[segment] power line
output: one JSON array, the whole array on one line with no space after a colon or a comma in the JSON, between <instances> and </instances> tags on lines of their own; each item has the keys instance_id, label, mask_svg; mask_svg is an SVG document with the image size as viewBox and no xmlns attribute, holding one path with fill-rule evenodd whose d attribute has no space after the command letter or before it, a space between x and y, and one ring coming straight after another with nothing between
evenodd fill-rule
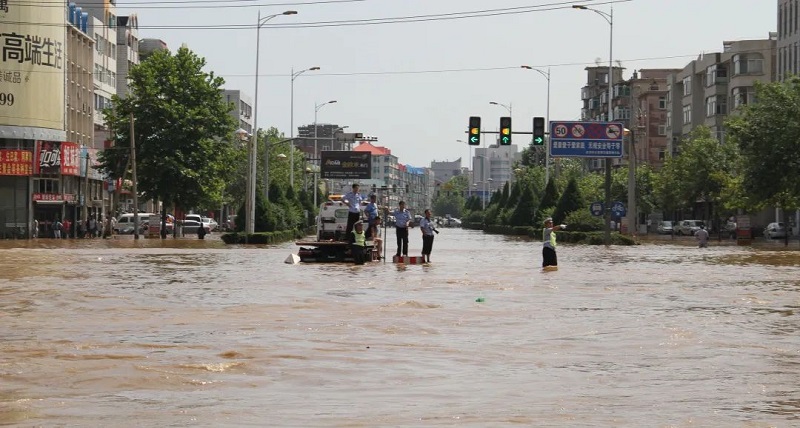
<instances>
[{"instance_id":1,"label":"power line","mask_svg":"<svg viewBox=\"0 0 800 428\"><path fill-rule=\"evenodd\" d=\"M117 5L117 8L126 9L191 9L214 8L247 8L312 5L318 5L344 3L364 2L369 0L312 0L296 2L252 4L261 0L167 0L163 1L148 1L126 5ZM18 5L37 7L65 7L65 1L38 1L36 2L23 2L15 3ZM86 7L104 7L104 2L72 0L72 2L78 3L77 6ZM245 3L243 4L233 4L235 3Z\"/></svg>"},{"instance_id":2,"label":"power line","mask_svg":"<svg viewBox=\"0 0 800 428\"><path fill-rule=\"evenodd\" d=\"M286 29L356 26L438 21L522 14L537 12L543 12L570 8L576 3L591 3L597 0L572 0L536 5L494 9L487 9L472 11L424 15L418 15L384 18L377 18L331 21L325 21L298 23L282 23L261 25L261 28ZM208 30L228 30L255 29L257 24L243 24L193 25L138 26L138 29L160 29L193 30L197 29ZM49 26L63 26L67 24L20 22L4 22L10 24ZM592 5L605 5L615 3L627 3L635 0L604 0ZM110 27L105 25L95 27Z\"/></svg>"}]
</instances>

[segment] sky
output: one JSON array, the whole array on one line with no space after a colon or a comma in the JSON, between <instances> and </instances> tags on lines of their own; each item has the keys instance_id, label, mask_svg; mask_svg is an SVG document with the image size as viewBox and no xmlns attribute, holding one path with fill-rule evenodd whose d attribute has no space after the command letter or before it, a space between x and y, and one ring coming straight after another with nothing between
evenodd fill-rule
<instances>
[{"instance_id":1,"label":"sky","mask_svg":"<svg viewBox=\"0 0 800 428\"><path fill-rule=\"evenodd\" d=\"M581 4L609 13L613 4L613 59L624 66L626 80L635 68L682 68L701 53L720 52L724 40L767 39L769 32L776 30L777 0L403 0L117 0L118 15L138 14L140 38L162 38L173 51L184 43L207 61L207 69L226 79L225 87L255 95L257 15L267 16L294 9L296 15L279 15L265 24L260 30L258 128L276 127L286 135L290 134L291 72L317 66L322 70L306 72L294 81L294 127L314 123L315 106L332 100L338 101L318 110L318 122L350 127L346 130L378 137L377 145L388 147L401 163L428 167L431 161L453 161L461 158L465 167L470 148L464 143L469 116L481 116L483 129L495 131L508 111L492 101L512 107L512 130L531 132L533 116L546 116L547 80L537 72L520 68L520 64L551 70L550 120L580 120L580 88L586 84L585 66L609 64L609 23L592 11L571 9L570 4ZM468 18L368 25L288 28L292 24L447 14L500 9L501 14ZM523 149L531 136L515 134L513 142Z\"/></svg>"}]
</instances>

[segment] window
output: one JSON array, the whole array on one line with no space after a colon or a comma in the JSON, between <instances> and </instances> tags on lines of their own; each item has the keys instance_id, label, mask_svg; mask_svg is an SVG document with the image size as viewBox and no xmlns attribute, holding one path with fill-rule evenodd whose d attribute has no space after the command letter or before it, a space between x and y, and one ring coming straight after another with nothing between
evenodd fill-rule
<instances>
[{"instance_id":1,"label":"window","mask_svg":"<svg viewBox=\"0 0 800 428\"><path fill-rule=\"evenodd\" d=\"M630 119L630 109L623 107L615 107L614 110L614 119L617 120L625 120Z\"/></svg>"},{"instance_id":2,"label":"window","mask_svg":"<svg viewBox=\"0 0 800 428\"><path fill-rule=\"evenodd\" d=\"M682 80L683 88L683 95L686 96L691 95L692 91L691 89L692 80L691 76L687 76Z\"/></svg>"},{"instance_id":3,"label":"window","mask_svg":"<svg viewBox=\"0 0 800 428\"><path fill-rule=\"evenodd\" d=\"M683 125L686 125L691 124L692 120L692 108L691 104L687 105L683 105Z\"/></svg>"},{"instance_id":4,"label":"window","mask_svg":"<svg viewBox=\"0 0 800 428\"><path fill-rule=\"evenodd\" d=\"M666 97L662 96L663 97L659 97L658 104L658 108L663 110L667 108L667 101Z\"/></svg>"},{"instance_id":5,"label":"window","mask_svg":"<svg viewBox=\"0 0 800 428\"><path fill-rule=\"evenodd\" d=\"M727 69L723 66L719 64L709 66L706 70L706 86L710 86L727 81Z\"/></svg>"},{"instance_id":6,"label":"window","mask_svg":"<svg viewBox=\"0 0 800 428\"><path fill-rule=\"evenodd\" d=\"M743 105L755 103L755 93L753 87L737 87L732 90L734 101L734 108L737 108Z\"/></svg>"},{"instance_id":7,"label":"window","mask_svg":"<svg viewBox=\"0 0 800 428\"><path fill-rule=\"evenodd\" d=\"M61 193L58 179L33 178L33 189L34 193Z\"/></svg>"},{"instance_id":8,"label":"window","mask_svg":"<svg viewBox=\"0 0 800 428\"><path fill-rule=\"evenodd\" d=\"M734 75L745 74L763 74L763 56L758 53L749 53L747 54L738 54L733 56L734 70Z\"/></svg>"},{"instance_id":9,"label":"window","mask_svg":"<svg viewBox=\"0 0 800 428\"><path fill-rule=\"evenodd\" d=\"M672 113L671 111L667 111L666 118L666 126L668 127L672 127Z\"/></svg>"},{"instance_id":10,"label":"window","mask_svg":"<svg viewBox=\"0 0 800 428\"><path fill-rule=\"evenodd\" d=\"M667 135L667 125L659 125L658 128L658 134L659 136L663 136Z\"/></svg>"},{"instance_id":11,"label":"window","mask_svg":"<svg viewBox=\"0 0 800 428\"><path fill-rule=\"evenodd\" d=\"M725 96L712 96L706 98L706 113L707 117L711 117L717 115L722 115L727 114L727 101Z\"/></svg>"},{"instance_id":12,"label":"window","mask_svg":"<svg viewBox=\"0 0 800 428\"><path fill-rule=\"evenodd\" d=\"M630 96L631 91L629 86L615 86L614 89L614 97L629 96Z\"/></svg>"},{"instance_id":13,"label":"window","mask_svg":"<svg viewBox=\"0 0 800 428\"><path fill-rule=\"evenodd\" d=\"M672 100L672 85L670 84L668 85L667 86L667 90L666 99L667 103L670 103Z\"/></svg>"}]
</instances>

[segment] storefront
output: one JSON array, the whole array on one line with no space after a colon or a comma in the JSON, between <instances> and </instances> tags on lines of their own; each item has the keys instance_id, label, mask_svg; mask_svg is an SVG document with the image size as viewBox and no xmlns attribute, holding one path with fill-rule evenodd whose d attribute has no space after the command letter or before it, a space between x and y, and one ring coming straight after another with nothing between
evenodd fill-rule
<instances>
[{"instance_id":1,"label":"storefront","mask_svg":"<svg viewBox=\"0 0 800 428\"><path fill-rule=\"evenodd\" d=\"M31 226L29 221L30 205L29 193L30 194L29 184L33 169L33 154L31 150L1 148L0 153L0 238L9 239L26 238L30 236ZM19 147L22 142L20 141L16 144L10 144Z\"/></svg>"}]
</instances>

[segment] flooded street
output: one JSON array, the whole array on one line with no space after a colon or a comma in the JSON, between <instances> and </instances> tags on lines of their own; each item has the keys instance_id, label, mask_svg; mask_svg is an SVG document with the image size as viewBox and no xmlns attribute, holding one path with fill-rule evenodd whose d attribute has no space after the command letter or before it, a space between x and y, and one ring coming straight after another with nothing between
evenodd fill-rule
<instances>
[{"instance_id":1,"label":"flooded street","mask_svg":"<svg viewBox=\"0 0 800 428\"><path fill-rule=\"evenodd\" d=\"M436 237L430 266L314 264L286 265L283 260L298 248L292 243L262 248L227 247L218 240L0 241L0 425L39 426L294 426L298 427L455 426L648 426L779 427L800 425L800 251L784 251L784 247L750 248L716 245L701 250L681 239L632 247L558 246L560 271L541 273L541 243L456 229L445 229ZM411 255L418 254L422 242L417 228L411 232Z\"/></svg>"}]
</instances>

